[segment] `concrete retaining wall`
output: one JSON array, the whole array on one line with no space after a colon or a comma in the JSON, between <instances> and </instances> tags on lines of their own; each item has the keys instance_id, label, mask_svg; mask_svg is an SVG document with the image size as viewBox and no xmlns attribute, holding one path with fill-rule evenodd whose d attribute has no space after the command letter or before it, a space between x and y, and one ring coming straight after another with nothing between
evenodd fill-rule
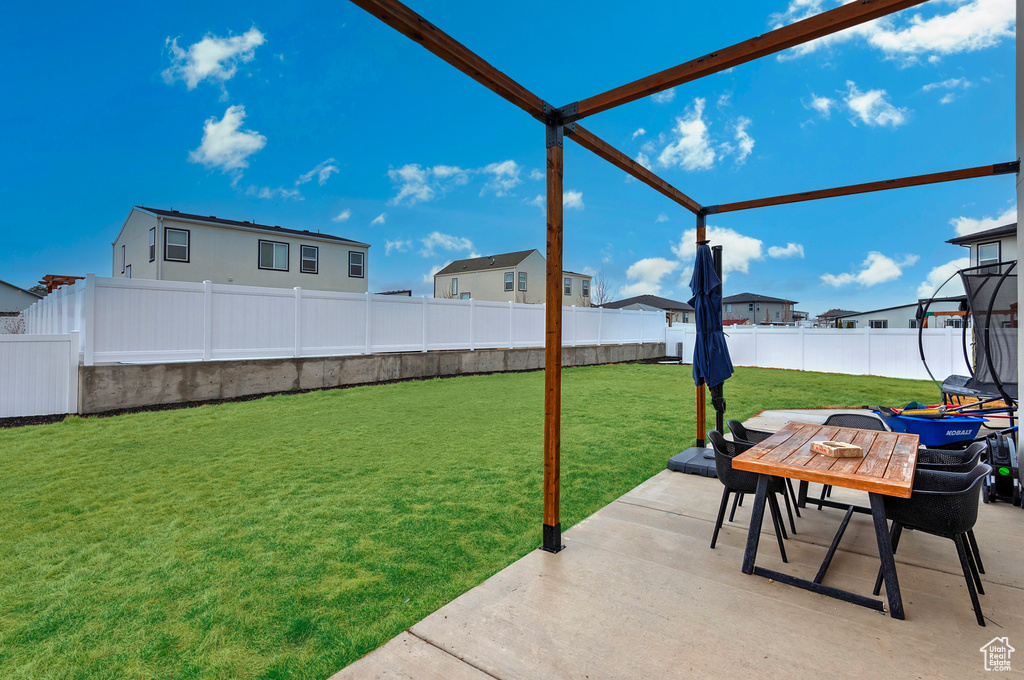
<instances>
[{"instance_id":1,"label":"concrete retaining wall","mask_svg":"<svg viewBox=\"0 0 1024 680\"><path fill-rule=\"evenodd\" d=\"M366 384L406 379L441 377L485 373L542 369L544 365L544 348L506 349L404 353L338 357L325 357L149 364L110 364L79 367L79 413L86 414L148 406L234 398L253 395ZM578 366L628 362L665 356L665 343L646 343L641 345L613 345L564 347L562 354L562 366Z\"/></svg>"}]
</instances>

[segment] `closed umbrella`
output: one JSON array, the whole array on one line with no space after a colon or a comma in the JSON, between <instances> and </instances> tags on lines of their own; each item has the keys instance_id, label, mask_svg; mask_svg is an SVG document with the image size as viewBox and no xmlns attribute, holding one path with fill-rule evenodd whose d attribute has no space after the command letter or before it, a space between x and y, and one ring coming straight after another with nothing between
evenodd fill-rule
<instances>
[{"instance_id":1,"label":"closed umbrella","mask_svg":"<svg viewBox=\"0 0 1024 680\"><path fill-rule=\"evenodd\" d=\"M697 333L693 359L693 379L698 386L703 382L712 388L713 404L718 414L720 424L726 404L721 396L721 384L734 373L723 330L721 314L721 280L715 271L712 252L708 245L703 244L698 247L690 287L693 297L688 301L695 311Z\"/></svg>"}]
</instances>

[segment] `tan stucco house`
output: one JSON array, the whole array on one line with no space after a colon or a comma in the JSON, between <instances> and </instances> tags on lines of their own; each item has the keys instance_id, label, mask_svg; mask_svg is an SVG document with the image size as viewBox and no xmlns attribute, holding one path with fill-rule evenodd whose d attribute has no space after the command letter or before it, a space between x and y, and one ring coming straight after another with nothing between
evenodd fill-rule
<instances>
[{"instance_id":1,"label":"tan stucco house","mask_svg":"<svg viewBox=\"0 0 1024 680\"><path fill-rule=\"evenodd\" d=\"M453 261L434 275L434 298L471 299L507 302L519 302L541 304L545 303L546 261L537 249ZM591 276L563 270L562 282L563 306L591 306L590 298Z\"/></svg>"},{"instance_id":2,"label":"tan stucco house","mask_svg":"<svg viewBox=\"0 0 1024 680\"><path fill-rule=\"evenodd\" d=\"M324 233L293 229L148 207L134 206L113 244L112 277L198 282L208 280L215 283L286 288L300 287L317 290L364 293L368 291L368 244Z\"/></svg>"}]
</instances>

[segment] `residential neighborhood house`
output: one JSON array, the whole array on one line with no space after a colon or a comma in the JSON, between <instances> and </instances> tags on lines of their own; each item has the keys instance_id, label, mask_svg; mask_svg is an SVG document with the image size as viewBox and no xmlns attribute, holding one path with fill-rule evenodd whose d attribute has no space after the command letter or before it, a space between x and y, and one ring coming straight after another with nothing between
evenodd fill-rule
<instances>
[{"instance_id":1,"label":"residential neighborhood house","mask_svg":"<svg viewBox=\"0 0 1024 680\"><path fill-rule=\"evenodd\" d=\"M838 308L833 308L816 317L818 327L825 328L829 328L842 327L837 325L837 320L841 317L860 313L852 310L845 310Z\"/></svg>"},{"instance_id":2,"label":"residential neighborhood house","mask_svg":"<svg viewBox=\"0 0 1024 680\"><path fill-rule=\"evenodd\" d=\"M113 277L198 282L208 280L215 283L284 288L300 287L316 290L363 293L367 292L368 253L369 245L329 234L258 224L253 221L240 221L140 206L134 206L113 244Z\"/></svg>"},{"instance_id":3,"label":"residential neighborhood house","mask_svg":"<svg viewBox=\"0 0 1024 680\"><path fill-rule=\"evenodd\" d=\"M923 309L928 300L921 300L916 303L863 312L841 312L834 315L839 327L884 329L889 328L919 328L919 316L924 315L923 326L927 328L961 327L967 314L967 296L936 298L927 306L927 313Z\"/></svg>"},{"instance_id":4,"label":"residential neighborhood house","mask_svg":"<svg viewBox=\"0 0 1024 680\"><path fill-rule=\"evenodd\" d=\"M546 274L546 260L537 249L533 249L454 261L434 274L434 298L468 299L543 304L545 300ZM563 270L562 284L563 306L591 306L590 299L591 276Z\"/></svg>"},{"instance_id":5,"label":"residential neighborhood house","mask_svg":"<svg viewBox=\"0 0 1024 680\"><path fill-rule=\"evenodd\" d=\"M732 322L745 321L753 324L768 325L792 325L807 318L807 313L794 311L796 301L749 293L743 293L722 298L723 320Z\"/></svg>"},{"instance_id":6,"label":"residential neighborhood house","mask_svg":"<svg viewBox=\"0 0 1024 680\"><path fill-rule=\"evenodd\" d=\"M1018 260L1017 239L1017 223L1009 224L951 239L947 243L962 246L969 249L970 267L989 265L1004 262Z\"/></svg>"},{"instance_id":7,"label":"residential neighborhood house","mask_svg":"<svg viewBox=\"0 0 1024 680\"><path fill-rule=\"evenodd\" d=\"M645 294L607 303L601 307L613 309L626 309L659 310L664 312L670 325L677 323L691 323L695 322L693 315L694 309L687 303L673 300L653 295Z\"/></svg>"},{"instance_id":8,"label":"residential neighborhood house","mask_svg":"<svg viewBox=\"0 0 1024 680\"><path fill-rule=\"evenodd\" d=\"M0 317L7 316L16 316L22 311L41 299L42 296L1 280L0 281Z\"/></svg>"}]
</instances>

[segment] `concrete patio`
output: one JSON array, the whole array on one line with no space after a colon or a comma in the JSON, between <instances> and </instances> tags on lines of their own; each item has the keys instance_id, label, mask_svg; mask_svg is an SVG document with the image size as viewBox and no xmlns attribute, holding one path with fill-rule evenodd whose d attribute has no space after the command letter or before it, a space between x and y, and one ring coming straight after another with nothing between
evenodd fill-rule
<instances>
[{"instance_id":1,"label":"concrete patio","mask_svg":"<svg viewBox=\"0 0 1024 680\"><path fill-rule=\"evenodd\" d=\"M723 527L716 550L708 549L722 488L716 479L663 471L564 533L565 550L555 555L536 550L418 623L392 641L333 676L332 680L378 678L505 680L716 677L814 678L831 677L960 678L984 675L984 660L980 648L995 637L1008 636L1010 644L1024 649L1024 511L1006 504L982 505L976 532L986 572L981 602L988 626L977 625L952 541L912 532L904 535L896 558L906 614L905 621L740 571L750 503L737 510L736 521ZM757 564L811 580L843 515L840 511L806 508L797 522L798 534L786 543L790 564L782 564L773 536L764 534ZM879 562L869 515L855 515L824 583L869 596ZM836 488L832 499L866 504L866 494ZM750 426L767 425L776 414L761 414ZM1024 672L1024 653L1011 662L1016 673Z\"/></svg>"}]
</instances>

